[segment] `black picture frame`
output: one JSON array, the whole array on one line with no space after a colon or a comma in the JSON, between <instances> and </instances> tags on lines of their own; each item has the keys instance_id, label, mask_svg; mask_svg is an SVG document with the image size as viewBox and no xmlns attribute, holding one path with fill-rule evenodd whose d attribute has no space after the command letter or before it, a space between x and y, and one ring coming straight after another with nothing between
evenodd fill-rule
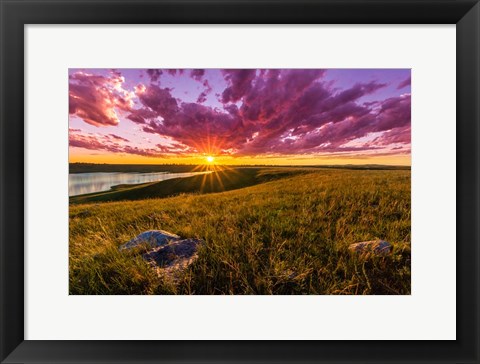
<instances>
[{"instance_id":1,"label":"black picture frame","mask_svg":"<svg viewBox=\"0 0 480 364\"><path fill-rule=\"evenodd\" d=\"M358 363L363 362L404 363L479 363L479 150L480 5L477 0L344 0L340 1L324 0L311 1L305 0L259 0L197 0L139 0L75 0L0 0L1 30L1 118L0 129L1 145L0 174L1 294L1 344L0 360L4 363L183 362L319 362ZM63 24L245 23L250 24L395 24L456 24L457 98L456 140L457 218L457 341L165 341L24 341L24 178L29 178L24 173L24 25L29 24Z\"/></svg>"}]
</instances>

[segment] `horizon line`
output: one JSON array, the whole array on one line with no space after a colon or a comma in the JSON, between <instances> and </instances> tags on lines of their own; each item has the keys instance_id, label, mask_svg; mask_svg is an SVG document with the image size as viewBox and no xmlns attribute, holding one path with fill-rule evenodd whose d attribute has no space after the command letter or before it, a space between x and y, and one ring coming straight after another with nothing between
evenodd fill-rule
<instances>
[{"instance_id":1,"label":"horizon line","mask_svg":"<svg viewBox=\"0 0 480 364\"><path fill-rule=\"evenodd\" d=\"M377 166L400 167L411 167L411 164L379 164L373 163L357 164L353 164L350 163L346 164L307 164L303 165L293 164L214 164L220 166L227 166L231 167L242 166L259 166L292 167L321 167L344 166ZM206 163L152 163L154 164L146 163L104 163L82 162L69 162L69 164L78 164L101 165L124 165L159 166L191 166L206 165Z\"/></svg>"}]
</instances>

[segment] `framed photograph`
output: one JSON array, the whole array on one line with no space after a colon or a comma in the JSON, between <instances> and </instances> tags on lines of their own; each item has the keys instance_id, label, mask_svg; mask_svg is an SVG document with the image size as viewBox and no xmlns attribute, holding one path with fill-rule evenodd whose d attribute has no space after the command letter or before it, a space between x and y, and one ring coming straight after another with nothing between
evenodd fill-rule
<instances>
[{"instance_id":1,"label":"framed photograph","mask_svg":"<svg viewBox=\"0 0 480 364\"><path fill-rule=\"evenodd\" d=\"M477 1L270 1L101 1L2 1L1 196L1 363L60 362L374 362L423 362L478 363L479 193L479 76L480 6Z\"/></svg>"}]
</instances>

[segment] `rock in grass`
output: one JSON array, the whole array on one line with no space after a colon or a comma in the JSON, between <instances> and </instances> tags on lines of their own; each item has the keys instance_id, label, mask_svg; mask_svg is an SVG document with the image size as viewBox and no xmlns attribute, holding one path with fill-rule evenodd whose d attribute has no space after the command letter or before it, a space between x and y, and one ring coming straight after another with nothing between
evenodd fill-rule
<instances>
[{"instance_id":1,"label":"rock in grass","mask_svg":"<svg viewBox=\"0 0 480 364\"><path fill-rule=\"evenodd\" d=\"M184 239L180 240L172 241L169 244L155 248L143 255L143 258L149 262L153 267L157 268L157 272L162 272L168 274L185 268L194 262L198 257L197 251L200 245L204 243L204 241L199 239Z\"/></svg>"},{"instance_id":2,"label":"rock in grass","mask_svg":"<svg viewBox=\"0 0 480 364\"><path fill-rule=\"evenodd\" d=\"M195 261L198 257L197 251L199 247L205 241L198 239L182 239L177 235L161 230L153 230L144 232L120 247L120 250L131 249L140 245L146 245L149 250L145 253L142 256L159 275L175 276L173 274L182 271Z\"/></svg>"},{"instance_id":3,"label":"rock in grass","mask_svg":"<svg viewBox=\"0 0 480 364\"><path fill-rule=\"evenodd\" d=\"M348 249L352 252L361 255L369 255L384 256L390 254L392 249L392 245L384 240L371 240L373 241L368 241L355 243L351 244Z\"/></svg>"},{"instance_id":4,"label":"rock in grass","mask_svg":"<svg viewBox=\"0 0 480 364\"><path fill-rule=\"evenodd\" d=\"M151 230L142 233L125 244L119 247L120 250L129 249L133 248L137 246L145 244L153 248L165 245L172 241L175 241L180 239L179 235L174 234L161 230Z\"/></svg>"}]
</instances>

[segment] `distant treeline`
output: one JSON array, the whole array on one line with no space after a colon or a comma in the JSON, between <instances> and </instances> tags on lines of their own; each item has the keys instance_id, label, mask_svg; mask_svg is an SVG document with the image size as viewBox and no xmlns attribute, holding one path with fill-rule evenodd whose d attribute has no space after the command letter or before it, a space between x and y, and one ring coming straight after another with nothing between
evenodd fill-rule
<instances>
[{"instance_id":1,"label":"distant treeline","mask_svg":"<svg viewBox=\"0 0 480 364\"><path fill-rule=\"evenodd\" d=\"M146 164L106 164L84 163L69 163L69 173L83 173L106 172L136 172L140 173L161 172L170 172L175 173L190 172L195 170L199 170L197 165L169 164L148 165ZM305 165L287 166L265 165L239 165L231 166L236 168L249 167L286 167L290 168L294 167L299 168L319 168L340 169L363 170L410 170L411 166L400 166L378 165L372 164L370 165Z\"/></svg>"}]
</instances>

